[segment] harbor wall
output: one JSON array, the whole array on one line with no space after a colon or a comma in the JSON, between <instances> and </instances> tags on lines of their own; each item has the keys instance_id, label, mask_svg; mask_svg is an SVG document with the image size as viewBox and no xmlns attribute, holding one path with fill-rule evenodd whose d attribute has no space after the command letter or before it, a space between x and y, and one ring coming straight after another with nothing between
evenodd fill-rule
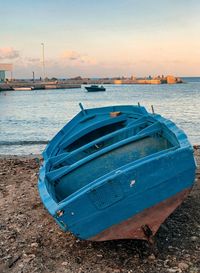
<instances>
[{"instance_id":1,"label":"harbor wall","mask_svg":"<svg viewBox=\"0 0 200 273\"><path fill-rule=\"evenodd\" d=\"M49 80L43 81L35 80L37 81L25 80L16 80L0 83L0 91L13 90L22 88L25 89L26 87L33 90L50 89L62 89L81 88L81 85L88 85L95 84L99 85L106 84L154 84L152 85L159 84L173 84L182 83L183 81L179 78L173 77L175 76L168 76L164 77L150 78L123 78L125 77L119 78L97 78L99 79L84 78L78 77L69 79L61 80Z\"/></svg>"}]
</instances>

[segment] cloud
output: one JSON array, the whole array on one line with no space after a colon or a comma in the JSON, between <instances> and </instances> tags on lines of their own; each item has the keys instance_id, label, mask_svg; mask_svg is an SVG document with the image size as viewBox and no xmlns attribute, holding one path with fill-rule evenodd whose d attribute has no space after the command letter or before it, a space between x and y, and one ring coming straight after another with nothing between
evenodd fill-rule
<instances>
[{"instance_id":1,"label":"cloud","mask_svg":"<svg viewBox=\"0 0 200 273\"><path fill-rule=\"evenodd\" d=\"M81 56L78 52L69 50L68 51L64 51L61 55L61 58L70 60L74 61L72 60L77 60L81 58Z\"/></svg>"},{"instance_id":2,"label":"cloud","mask_svg":"<svg viewBox=\"0 0 200 273\"><path fill-rule=\"evenodd\" d=\"M94 65L97 64L96 60L93 58L87 55L83 55L81 58L81 63L84 64Z\"/></svg>"},{"instance_id":3,"label":"cloud","mask_svg":"<svg viewBox=\"0 0 200 273\"><path fill-rule=\"evenodd\" d=\"M27 58L27 62L34 63L39 63L40 61L40 59L38 58Z\"/></svg>"},{"instance_id":4,"label":"cloud","mask_svg":"<svg viewBox=\"0 0 200 273\"><path fill-rule=\"evenodd\" d=\"M6 48L0 48L0 60L9 59L15 59L19 57L20 57L19 51L13 49L13 48L8 47Z\"/></svg>"},{"instance_id":5,"label":"cloud","mask_svg":"<svg viewBox=\"0 0 200 273\"><path fill-rule=\"evenodd\" d=\"M82 54L78 52L71 50L65 50L61 55L61 60L64 62L68 61L76 65L94 65L96 64L96 60L95 59L91 57L86 54Z\"/></svg>"}]
</instances>

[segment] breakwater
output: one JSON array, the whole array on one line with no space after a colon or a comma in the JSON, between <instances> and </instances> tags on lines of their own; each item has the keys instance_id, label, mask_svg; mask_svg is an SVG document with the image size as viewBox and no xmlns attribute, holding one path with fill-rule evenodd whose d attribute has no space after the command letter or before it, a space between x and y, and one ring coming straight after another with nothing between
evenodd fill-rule
<instances>
[{"instance_id":1,"label":"breakwater","mask_svg":"<svg viewBox=\"0 0 200 273\"><path fill-rule=\"evenodd\" d=\"M127 78L123 77L109 78L99 78L95 79L91 78L86 78L78 77L62 80L52 80L46 79L45 81L35 80L37 81L29 80L17 80L4 82L0 83L0 91L15 90L23 91L27 90L31 90L54 89L62 89L81 88L81 85L100 84L150 84L154 85L165 84L174 84L183 83L183 81L179 78L172 76L165 76L167 77L161 76L163 77L159 77L137 78L133 77Z\"/></svg>"},{"instance_id":2,"label":"breakwater","mask_svg":"<svg viewBox=\"0 0 200 273\"><path fill-rule=\"evenodd\" d=\"M76 83L62 82L47 82L49 81L44 82L38 81L40 82L33 82L26 80L28 81L16 81L4 83L0 83L0 91L23 91L32 90L57 89L64 89L81 88L81 84Z\"/></svg>"}]
</instances>

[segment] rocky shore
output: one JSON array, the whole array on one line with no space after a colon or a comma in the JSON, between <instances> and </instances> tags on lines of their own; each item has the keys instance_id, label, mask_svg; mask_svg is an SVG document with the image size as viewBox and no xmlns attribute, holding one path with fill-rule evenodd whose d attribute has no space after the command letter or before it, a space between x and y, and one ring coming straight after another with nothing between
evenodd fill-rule
<instances>
[{"instance_id":1,"label":"rocky shore","mask_svg":"<svg viewBox=\"0 0 200 273\"><path fill-rule=\"evenodd\" d=\"M25 273L56 272L61 273L76 272L80 273L87 272L94 273L101 272L120 273L124 272L129 273L136 272L155 273L159 272L164 273L179 273L183 272L194 273L200 273L200 168L197 169L195 186L186 201L163 223L156 236L157 246L151 247L146 242L133 240L103 242L99 243L95 242L80 241L67 232L67 234L62 232L44 208L38 195L37 186L37 175L41 158L36 156L23 157L11 156L0 156L0 163L0 272ZM198 164L200 164L200 147L195 147L195 153Z\"/></svg>"}]
</instances>

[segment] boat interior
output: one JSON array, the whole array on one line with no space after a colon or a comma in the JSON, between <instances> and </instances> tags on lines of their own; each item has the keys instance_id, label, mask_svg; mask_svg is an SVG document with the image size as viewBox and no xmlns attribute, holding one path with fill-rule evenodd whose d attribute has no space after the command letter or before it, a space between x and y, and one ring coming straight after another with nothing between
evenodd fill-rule
<instances>
[{"instance_id":1,"label":"boat interior","mask_svg":"<svg viewBox=\"0 0 200 273\"><path fill-rule=\"evenodd\" d=\"M127 119L97 128L92 125L87 129L87 133L82 135L78 134L74 135L70 140L65 141L64 146L62 142L62 153L50 158L48 163L46 166L46 175L48 186L53 197L56 202L60 202L81 189L103 176L128 164L133 164L142 159L161 152L167 152L178 147L178 143L175 136L161 123L145 116L132 119Z\"/></svg>"}]
</instances>

